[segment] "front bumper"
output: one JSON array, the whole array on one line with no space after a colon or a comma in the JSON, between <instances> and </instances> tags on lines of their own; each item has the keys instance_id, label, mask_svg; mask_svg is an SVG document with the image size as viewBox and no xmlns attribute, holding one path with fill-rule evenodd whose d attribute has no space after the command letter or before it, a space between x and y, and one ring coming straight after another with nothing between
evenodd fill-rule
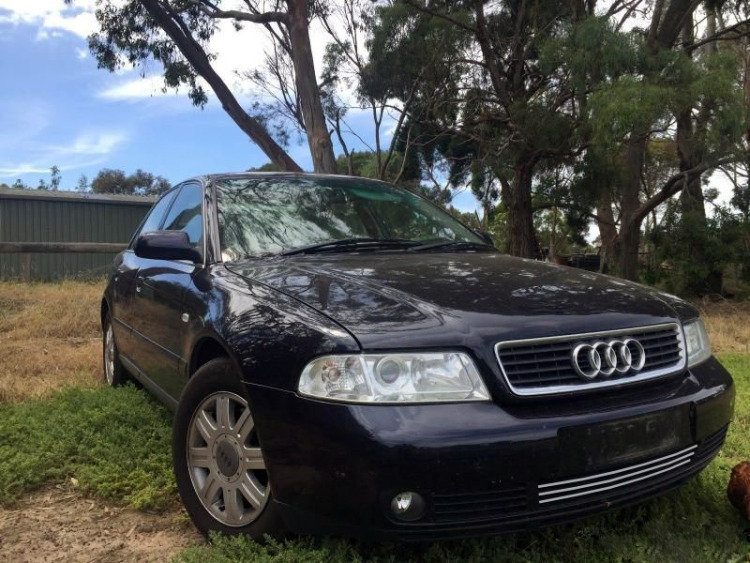
<instances>
[{"instance_id":1,"label":"front bumper","mask_svg":"<svg viewBox=\"0 0 750 563\"><path fill-rule=\"evenodd\" d=\"M503 533L562 523L659 495L681 484L699 472L719 453L734 408L734 387L730 376L714 358L678 378L633 389L613 389L611 393L564 400L560 398L500 406L494 403L393 406L335 404L302 398L296 394L248 384L248 392L259 430L275 501L290 530L300 533L324 533L374 539L429 540ZM402 491L416 491L426 499L426 515L417 522L399 522L388 512L392 497Z\"/></svg>"}]
</instances>

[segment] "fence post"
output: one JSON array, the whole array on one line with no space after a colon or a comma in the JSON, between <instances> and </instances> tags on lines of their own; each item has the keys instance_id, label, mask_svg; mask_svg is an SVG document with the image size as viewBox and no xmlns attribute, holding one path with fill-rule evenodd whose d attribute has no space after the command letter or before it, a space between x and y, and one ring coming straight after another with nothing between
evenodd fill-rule
<instances>
[{"instance_id":1,"label":"fence post","mask_svg":"<svg viewBox=\"0 0 750 563\"><path fill-rule=\"evenodd\" d=\"M22 277L25 283L29 283L31 280L31 253L25 253L21 255L22 267Z\"/></svg>"}]
</instances>

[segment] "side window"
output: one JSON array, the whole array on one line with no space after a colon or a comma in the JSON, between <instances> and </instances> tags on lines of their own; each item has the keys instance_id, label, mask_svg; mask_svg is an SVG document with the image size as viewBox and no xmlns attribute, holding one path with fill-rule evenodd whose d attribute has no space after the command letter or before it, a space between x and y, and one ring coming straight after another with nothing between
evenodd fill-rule
<instances>
[{"instance_id":1,"label":"side window","mask_svg":"<svg viewBox=\"0 0 750 563\"><path fill-rule=\"evenodd\" d=\"M132 239L135 240L142 234L158 230L163 218L176 194L177 190L173 190L165 195L154 204L146 218L143 222L139 230Z\"/></svg>"},{"instance_id":2,"label":"side window","mask_svg":"<svg viewBox=\"0 0 750 563\"><path fill-rule=\"evenodd\" d=\"M202 241L203 231L202 204L203 200L203 191L201 186L197 184L186 184L179 192L169 212L162 228L164 230L180 230L186 232L191 243L197 249Z\"/></svg>"}]
</instances>

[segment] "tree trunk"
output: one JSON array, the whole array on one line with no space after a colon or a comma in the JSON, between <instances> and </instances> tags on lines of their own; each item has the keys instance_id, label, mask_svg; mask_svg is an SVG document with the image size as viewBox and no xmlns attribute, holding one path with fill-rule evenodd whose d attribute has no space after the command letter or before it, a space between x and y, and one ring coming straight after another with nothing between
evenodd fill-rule
<instances>
[{"instance_id":1,"label":"tree trunk","mask_svg":"<svg viewBox=\"0 0 750 563\"><path fill-rule=\"evenodd\" d=\"M288 8L288 27L292 51L291 55L295 73L295 82L301 105L309 147L312 157L315 172L333 174L337 172L336 163L331 140L321 102L321 98L316 76L309 34L308 0L287 0Z\"/></svg>"},{"instance_id":2,"label":"tree trunk","mask_svg":"<svg viewBox=\"0 0 750 563\"><path fill-rule=\"evenodd\" d=\"M536 258L538 254L537 245L533 222L533 212L531 198L531 193L534 163L531 158L522 156L517 162L515 169L515 174L512 186L504 183L503 196L508 208L509 249L510 255L527 258Z\"/></svg>"},{"instance_id":3,"label":"tree trunk","mask_svg":"<svg viewBox=\"0 0 750 563\"><path fill-rule=\"evenodd\" d=\"M597 207L597 224L599 229L601 246L600 249L600 264L599 271L603 273L609 273L617 270L617 251L616 247L618 234L613 211L612 210L612 196L608 189L600 195Z\"/></svg>"},{"instance_id":4,"label":"tree trunk","mask_svg":"<svg viewBox=\"0 0 750 563\"><path fill-rule=\"evenodd\" d=\"M721 292L722 276L715 263L711 263L706 246L707 242L708 228L701 179L701 175L694 175L687 183L681 194L680 201L682 214L680 227L684 244L681 263L682 267L681 278L689 292L698 295ZM697 167L703 160L704 156L705 121L709 118L707 108L711 105L709 100L695 118L692 107L685 108L677 114L676 142L681 172ZM707 12L707 32L712 35L716 35L716 11L708 7ZM693 43L692 16L683 29L683 39L687 47ZM716 44L707 44L704 49L711 52L716 49ZM688 51L688 56L692 57L692 53Z\"/></svg>"},{"instance_id":5,"label":"tree trunk","mask_svg":"<svg viewBox=\"0 0 750 563\"><path fill-rule=\"evenodd\" d=\"M615 247L618 255L617 270L618 275L622 278L638 282L639 264L640 225L631 221L627 223L623 222L621 228Z\"/></svg>"},{"instance_id":6,"label":"tree trunk","mask_svg":"<svg viewBox=\"0 0 750 563\"><path fill-rule=\"evenodd\" d=\"M617 275L626 279L638 281L638 259L641 221L636 218L636 214L640 207L640 198L641 176L645 160L646 136L633 133L627 144L625 159L625 171L624 180L621 190L620 232L615 245L615 250L617 254Z\"/></svg>"},{"instance_id":7,"label":"tree trunk","mask_svg":"<svg viewBox=\"0 0 750 563\"><path fill-rule=\"evenodd\" d=\"M212 67L208 56L200 44L191 36L185 33L157 0L141 0L144 7L175 44L197 74L207 81L221 103L224 110L238 126L266 155L281 171L302 171L298 164L273 140L264 126L259 123L245 111L225 83Z\"/></svg>"}]
</instances>

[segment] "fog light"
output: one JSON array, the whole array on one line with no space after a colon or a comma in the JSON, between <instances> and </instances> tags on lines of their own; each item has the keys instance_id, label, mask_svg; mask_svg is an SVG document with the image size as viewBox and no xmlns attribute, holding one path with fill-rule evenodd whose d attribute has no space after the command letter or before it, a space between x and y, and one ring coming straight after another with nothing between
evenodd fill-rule
<instances>
[{"instance_id":1,"label":"fog light","mask_svg":"<svg viewBox=\"0 0 750 563\"><path fill-rule=\"evenodd\" d=\"M395 518L400 520L409 522L418 520L423 516L425 509L425 503L421 495L415 492L403 492L396 495L391 502L391 511Z\"/></svg>"}]
</instances>

